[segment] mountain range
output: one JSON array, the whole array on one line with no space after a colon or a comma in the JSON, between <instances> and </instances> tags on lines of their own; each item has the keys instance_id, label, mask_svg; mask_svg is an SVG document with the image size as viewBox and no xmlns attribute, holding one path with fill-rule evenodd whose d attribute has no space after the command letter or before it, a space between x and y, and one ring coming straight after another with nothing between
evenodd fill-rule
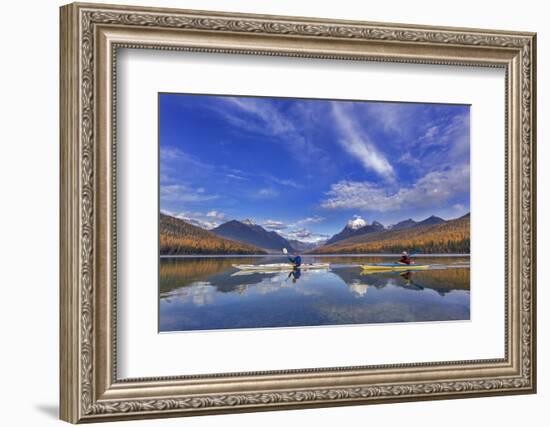
<instances>
[{"instance_id":1,"label":"mountain range","mask_svg":"<svg viewBox=\"0 0 550 427\"><path fill-rule=\"evenodd\" d=\"M403 251L429 253L470 253L470 213L459 218L446 221L437 217L430 217L425 220L418 222L411 220L403 221L406 225L396 226L380 231L353 235L345 239L315 249L310 253L323 254L374 253L398 253Z\"/></svg>"},{"instance_id":2,"label":"mountain range","mask_svg":"<svg viewBox=\"0 0 550 427\"><path fill-rule=\"evenodd\" d=\"M367 224L364 220L359 221L359 217L358 219L348 221L344 229L327 240L326 245L329 245L348 238L361 235L375 232L379 232L385 230L385 227L380 222L374 221L371 225Z\"/></svg>"},{"instance_id":3,"label":"mountain range","mask_svg":"<svg viewBox=\"0 0 550 427\"><path fill-rule=\"evenodd\" d=\"M406 220L397 223L388 227L388 229L395 230L409 228L417 226L432 225L439 224L445 222L445 220L439 217L433 215L421 221L417 222L410 218Z\"/></svg>"},{"instance_id":4,"label":"mountain range","mask_svg":"<svg viewBox=\"0 0 550 427\"><path fill-rule=\"evenodd\" d=\"M287 239L274 231L269 231L249 220L230 220L209 231L190 224L183 220L163 214L160 218L160 226L161 254L253 254L280 253L284 247L293 252L318 254L359 253L396 253L404 250L428 253L469 253L470 235L470 218L469 213L461 217L449 221L433 215L421 221L408 219L387 227L374 220L370 225L363 218L355 217L348 221L344 228L325 242L313 243Z\"/></svg>"},{"instance_id":5,"label":"mountain range","mask_svg":"<svg viewBox=\"0 0 550 427\"><path fill-rule=\"evenodd\" d=\"M259 225L255 224L249 220L239 221L235 220L231 220L211 230L211 232L221 237L252 245L272 252L281 252L283 248L287 248L291 252L296 250L290 242L275 231L268 231Z\"/></svg>"},{"instance_id":6,"label":"mountain range","mask_svg":"<svg viewBox=\"0 0 550 427\"><path fill-rule=\"evenodd\" d=\"M267 252L260 248L240 242L234 240L224 239L209 231L190 224L183 220L161 213L159 222L160 240L160 255L206 254L266 254Z\"/></svg>"}]
</instances>

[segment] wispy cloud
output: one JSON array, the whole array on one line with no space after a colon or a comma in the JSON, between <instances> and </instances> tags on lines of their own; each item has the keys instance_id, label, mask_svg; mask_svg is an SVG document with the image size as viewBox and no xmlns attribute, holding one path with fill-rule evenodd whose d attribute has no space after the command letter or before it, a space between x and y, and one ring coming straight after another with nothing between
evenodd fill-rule
<instances>
[{"instance_id":1,"label":"wispy cloud","mask_svg":"<svg viewBox=\"0 0 550 427\"><path fill-rule=\"evenodd\" d=\"M454 116L448 120L444 121L438 120L427 124L423 134L415 140L412 144L414 148L420 148L424 149L431 148L435 146L445 146L450 148L457 144L462 144L466 143L469 147L469 130L470 126L469 119L469 114L460 114Z\"/></svg>"},{"instance_id":2,"label":"wispy cloud","mask_svg":"<svg viewBox=\"0 0 550 427\"><path fill-rule=\"evenodd\" d=\"M325 218L320 216L315 215L315 216L306 217L298 220L294 222L291 226L298 226L308 224L312 224L319 223L325 220Z\"/></svg>"},{"instance_id":3,"label":"wispy cloud","mask_svg":"<svg viewBox=\"0 0 550 427\"><path fill-rule=\"evenodd\" d=\"M169 164L173 165L176 164L180 167L183 166L192 166L197 167L203 169L211 169L214 167L212 165L208 164L178 148L167 146L169 147L161 147L160 152L160 156L161 168L163 168Z\"/></svg>"},{"instance_id":4,"label":"wispy cloud","mask_svg":"<svg viewBox=\"0 0 550 427\"><path fill-rule=\"evenodd\" d=\"M263 227L268 229L277 231L286 229L289 227L284 222L275 220L267 219L262 225Z\"/></svg>"},{"instance_id":5,"label":"wispy cloud","mask_svg":"<svg viewBox=\"0 0 550 427\"><path fill-rule=\"evenodd\" d=\"M268 187L264 188L261 188L260 190L252 192L251 195L252 198L263 199L270 199L279 196L279 192L275 189L273 188Z\"/></svg>"},{"instance_id":6,"label":"wispy cloud","mask_svg":"<svg viewBox=\"0 0 550 427\"><path fill-rule=\"evenodd\" d=\"M354 209L385 212L399 209L416 207L435 208L452 197L469 192L469 165L463 165L450 170L431 172L427 174L411 186L402 188L395 192L391 193L385 187L368 182L341 181L332 185L330 190L327 194L328 198L321 203L322 207L326 209Z\"/></svg>"},{"instance_id":7,"label":"wispy cloud","mask_svg":"<svg viewBox=\"0 0 550 427\"><path fill-rule=\"evenodd\" d=\"M216 210L212 210L208 212L207 211L206 216L209 218L211 218L222 221L226 219L226 214L223 213Z\"/></svg>"},{"instance_id":8,"label":"wispy cloud","mask_svg":"<svg viewBox=\"0 0 550 427\"><path fill-rule=\"evenodd\" d=\"M286 179L282 179L272 175L266 174L264 174L260 176L263 176L267 181L283 186L292 187L298 189L300 189L304 187L303 185L296 182L292 180Z\"/></svg>"},{"instance_id":9,"label":"wispy cloud","mask_svg":"<svg viewBox=\"0 0 550 427\"><path fill-rule=\"evenodd\" d=\"M261 224L263 227L271 231L275 231L284 237L291 240L297 240L309 243L316 243L322 240L326 240L330 237L325 234L315 232L303 226L305 225L317 223L322 221L325 218L314 216L316 217L310 217L299 220L289 224L279 220L268 219Z\"/></svg>"},{"instance_id":10,"label":"wispy cloud","mask_svg":"<svg viewBox=\"0 0 550 427\"><path fill-rule=\"evenodd\" d=\"M161 204L165 203L182 202L201 202L214 200L220 197L218 195L206 194L204 188L192 188L185 184L169 184L169 185L160 185L160 198Z\"/></svg>"},{"instance_id":11,"label":"wispy cloud","mask_svg":"<svg viewBox=\"0 0 550 427\"><path fill-rule=\"evenodd\" d=\"M438 127L434 125L435 126L430 126L426 131L423 137L424 139L429 140L433 140L439 133L439 129Z\"/></svg>"},{"instance_id":12,"label":"wispy cloud","mask_svg":"<svg viewBox=\"0 0 550 427\"><path fill-rule=\"evenodd\" d=\"M373 171L385 179L391 181L395 179L395 171L385 156L376 147L369 138L365 131L359 127L351 116L352 114L351 110L340 103L332 102L332 114L336 124L340 132L341 137L338 141L343 148L360 162L367 171Z\"/></svg>"},{"instance_id":13,"label":"wispy cloud","mask_svg":"<svg viewBox=\"0 0 550 427\"><path fill-rule=\"evenodd\" d=\"M278 135L297 131L292 122L283 115L271 104L261 99L251 98L246 98L228 97L224 98L226 102L238 108L243 112L247 113L255 118L261 123L263 131L273 135ZM259 129L254 128L254 132ZM250 123L248 120L248 126Z\"/></svg>"},{"instance_id":14,"label":"wispy cloud","mask_svg":"<svg viewBox=\"0 0 550 427\"><path fill-rule=\"evenodd\" d=\"M178 148L167 146L165 146L160 148L160 178L161 184L178 184L181 180L180 175L183 170L187 175L198 176L206 174L218 173L212 165L208 164Z\"/></svg>"},{"instance_id":15,"label":"wispy cloud","mask_svg":"<svg viewBox=\"0 0 550 427\"><path fill-rule=\"evenodd\" d=\"M283 114L268 100L261 98L233 97L220 97L218 102L209 105L208 108L222 118L226 123L235 128L249 133L272 137L278 137L296 132L296 129L291 121Z\"/></svg>"},{"instance_id":16,"label":"wispy cloud","mask_svg":"<svg viewBox=\"0 0 550 427\"><path fill-rule=\"evenodd\" d=\"M247 178L243 176L239 175L231 174L233 173L229 173L225 175L228 178L236 180L241 181L247 180Z\"/></svg>"},{"instance_id":17,"label":"wispy cloud","mask_svg":"<svg viewBox=\"0 0 550 427\"><path fill-rule=\"evenodd\" d=\"M299 100L293 104L292 112L280 107L281 100L274 99L246 97L220 97L221 103L211 103L208 108L222 118L225 123L238 130L253 135L261 135L279 143L294 154L299 152L295 159L305 164L310 163L330 167L329 155L311 140L307 128L308 123L301 119L304 114L309 113L310 108L303 106Z\"/></svg>"},{"instance_id":18,"label":"wispy cloud","mask_svg":"<svg viewBox=\"0 0 550 427\"><path fill-rule=\"evenodd\" d=\"M173 181L183 173L187 176L215 176L224 178L228 178L236 180L249 180L250 173L222 165L214 165L206 162L176 147L167 146L160 149L160 159L161 181L163 175Z\"/></svg>"},{"instance_id":19,"label":"wispy cloud","mask_svg":"<svg viewBox=\"0 0 550 427\"><path fill-rule=\"evenodd\" d=\"M385 133L385 141L393 150L397 150L397 163L427 171L437 170L455 163L469 163L469 144L470 116L468 106L460 106L395 103L372 103L365 106L363 119L371 126Z\"/></svg>"},{"instance_id":20,"label":"wispy cloud","mask_svg":"<svg viewBox=\"0 0 550 427\"><path fill-rule=\"evenodd\" d=\"M197 226L201 228L210 230L218 226L227 219L226 215L218 211L201 212L199 211L184 211L175 213L173 212L162 210L162 212L175 217L183 220L193 225Z\"/></svg>"},{"instance_id":21,"label":"wispy cloud","mask_svg":"<svg viewBox=\"0 0 550 427\"><path fill-rule=\"evenodd\" d=\"M297 240L308 243L317 243L330 237L329 235L320 233L316 233L311 231L306 228L300 228L287 232L283 234L285 238L292 240Z\"/></svg>"},{"instance_id":22,"label":"wispy cloud","mask_svg":"<svg viewBox=\"0 0 550 427\"><path fill-rule=\"evenodd\" d=\"M371 103L366 105L367 116L365 119L374 123L377 127L381 127L386 133L397 135L402 135L408 132L409 118L416 116L418 120L418 112L414 112L414 104L398 103L390 103L381 102L377 103Z\"/></svg>"}]
</instances>

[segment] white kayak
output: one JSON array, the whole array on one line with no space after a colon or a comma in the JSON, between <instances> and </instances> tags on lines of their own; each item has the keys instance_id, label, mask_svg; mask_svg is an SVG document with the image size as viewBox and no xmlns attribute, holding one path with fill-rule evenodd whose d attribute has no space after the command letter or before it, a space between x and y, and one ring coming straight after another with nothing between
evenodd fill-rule
<instances>
[{"instance_id":1,"label":"white kayak","mask_svg":"<svg viewBox=\"0 0 550 427\"><path fill-rule=\"evenodd\" d=\"M269 272L286 271L288 272L293 271L294 267L288 263L275 263L271 264L259 264L255 265L251 264L234 264L233 266L241 271L254 272ZM307 263L300 266L300 270L311 270L328 269L331 265L328 263Z\"/></svg>"}]
</instances>

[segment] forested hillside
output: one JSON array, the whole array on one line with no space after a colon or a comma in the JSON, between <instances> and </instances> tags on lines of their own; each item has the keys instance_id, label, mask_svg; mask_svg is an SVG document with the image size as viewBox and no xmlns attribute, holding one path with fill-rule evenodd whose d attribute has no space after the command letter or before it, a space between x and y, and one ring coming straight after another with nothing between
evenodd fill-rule
<instances>
[{"instance_id":1,"label":"forested hillside","mask_svg":"<svg viewBox=\"0 0 550 427\"><path fill-rule=\"evenodd\" d=\"M160 213L160 255L196 255L211 254L215 255L232 254L265 254L265 251L254 246L219 237L213 233L190 224L180 219Z\"/></svg>"},{"instance_id":2,"label":"forested hillside","mask_svg":"<svg viewBox=\"0 0 550 427\"><path fill-rule=\"evenodd\" d=\"M433 225L417 226L409 228L394 230L390 230L353 237L315 249L310 253L327 254L360 253L399 253L403 251L427 253L470 253L470 218L469 214L460 218Z\"/></svg>"}]
</instances>

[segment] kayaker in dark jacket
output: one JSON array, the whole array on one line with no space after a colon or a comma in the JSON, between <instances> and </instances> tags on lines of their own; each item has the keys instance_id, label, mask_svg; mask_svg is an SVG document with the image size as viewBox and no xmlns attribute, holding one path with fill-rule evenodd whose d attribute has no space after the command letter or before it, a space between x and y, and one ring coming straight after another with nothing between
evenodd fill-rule
<instances>
[{"instance_id":1,"label":"kayaker in dark jacket","mask_svg":"<svg viewBox=\"0 0 550 427\"><path fill-rule=\"evenodd\" d=\"M294 257L288 256L289 261L293 264L294 268L298 268L301 266L302 260L300 256L298 255Z\"/></svg>"},{"instance_id":2,"label":"kayaker in dark jacket","mask_svg":"<svg viewBox=\"0 0 550 427\"><path fill-rule=\"evenodd\" d=\"M411 258L407 252L403 250L401 260L400 258L399 263L404 264L410 265L412 263Z\"/></svg>"},{"instance_id":3,"label":"kayaker in dark jacket","mask_svg":"<svg viewBox=\"0 0 550 427\"><path fill-rule=\"evenodd\" d=\"M285 248L283 248L283 253L287 256L289 260L293 265L294 268L298 268L301 266L302 260L300 256L298 255L294 257L291 257L288 253L287 249Z\"/></svg>"}]
</instances>

